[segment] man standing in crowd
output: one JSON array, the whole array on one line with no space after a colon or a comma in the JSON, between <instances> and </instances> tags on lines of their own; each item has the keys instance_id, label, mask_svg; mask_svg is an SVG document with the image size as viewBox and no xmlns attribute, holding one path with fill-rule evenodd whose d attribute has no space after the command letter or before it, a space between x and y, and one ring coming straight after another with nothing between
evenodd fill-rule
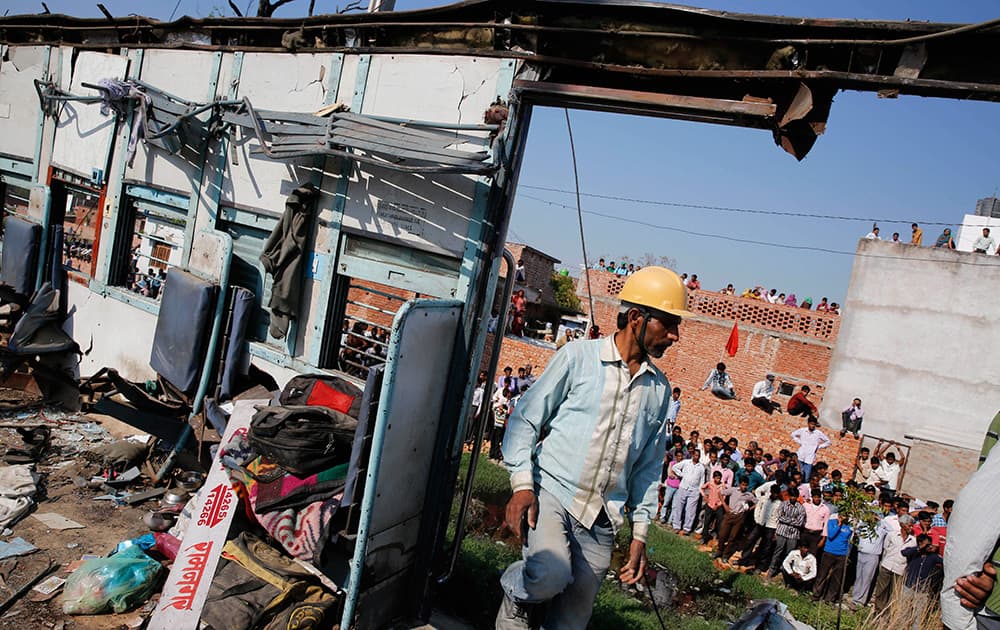
<instances>
[{"instance_id":1,"label":"man standing in crowd","mask_svg":"<svg viewBox=\"0 0 1000 630\"><path fill-rule=\"evenodd\" d=\"M647 267L629 277L618 296L621 301L616 333L603 339L570 344L555 354L535 386L527 391L509 419L503 446L504 461L511 475L512 496L506 507L505 526L524 540L523 559L510 565L501 578L504 597L495 623L499 630L525 629L539 624L547 628L585 629L589 621L595 596L609 569L616 528L623 526L626 512L631 522L632 539L620 577L624 584L635 584L646 570L646 536L656 509L658 488L667 434L667 401L671 389L666 378L652 362L678 340L681 317L687 315L687 293L676 273L663 268Z\"/></svg>"},{"instance_id":2,"label":"man standing in crowd","mask_svg":"<svg viewBox=\"0 0 1000 630\"><path fill-rule=\"evenodd\" d=\"M911 244L918 246L922 245L923 232L916 222L911 225L912 235L911 240Z\"/></svg>"},{"instance_id":3,"label":"man standing in crowd","mask_svg":"<svg viewBox=\"0 0 1000 630\"><path fill-rule=\"evenodd\" d=\"M707 477L707 469L700 461L700 451L692 450L689 454L690 458L674 465L674 473L680 480L680 484L674 498L671 510L671 524L676 533L683 535L689 534L693 531L698 509L701 487L705 484Z\"/></svg>"},{"instance_id":4,"label":"man standing in crowd","mask_svg":"<svg viewBox=\"0 0 1000 630\"><path fill-rule=\"evenodd\" d=\"M897 460L897 456L894 451L890 451L886 452L889 447L894 446L901 446L896 442L891 440L886 443L876 448L875 455L882 461L878 474L881 479L884 480L880 488L882 492L889 492L892 496L898 488L898 481L903 461L901 455Z\"/></svg>"},{"instance_id":5,"label":"man standing in crowd","mask_svg":"<svg viewBox=\"0 0 1000 630\"><path fill-rule=\"evenodd\" d=\"M813 418L818 415L818 411L815 405L807 399L812 389L807 385L803 385L799 392L795 393L788 401L787 406L787 410L790 415L797 416L803 416Z\"/></svg>"},{"instance_id":6,"label":"man standing in crowd","mask_svg":"<svg viewBox=\"0 0 1000 630\"><path fill-rule=\"evenodd\" d=\"M843 424L840 433L841 438L845 437L846 433L851 432L856 439L859 439L859 434L863 419L863 412L860 398L854 398L851 405L842 411L842 420Z\"/></svg>"},{"instance_id":7,"label":"man standing in crowd","mask_svg":"<svg viewBox=\"0 0 1000 630\"><path fill-rule=\"evenodd\" d=\"M775 549L769 569L768 577L776 577L783 561L787 554L796 549L801 528L805 521L805 510L799 502L799 492L797 488L789 487L787 491L788 499L779 509L775 543Z\"/></svg>"},{"instance_id":8,"label":"man standing in crowd","mask_svg":"<svg viewBox=\"0 0 1000 630\"><path fill-rule=\"evenodd\" d=\"M774 374L767 374L764 380L757 382L754 386L751 398L751 403L755 406L765 411L770 415L775 411L781 411L781 404L771 400L774 393Z\"/></svg>"},{"instance_id":9,"label":"man standing in crowd","mask_svg":"<svg viewBox=\"0 0 1000 630\"><path fill-rule=\"evenodd\" d=\"M858 457L854 477L854 481L864 484L868 484L868 480L871 476L873 467L870 458L870 449L867 447L861 447Z\"/></svg>"},{"instance_id":10,"label":"man standing in crowd","mask_svg":"<svg viewBox=\"0 0 1000 630\"><path fill-rule=\"evenodd\" d=\"M883 550L883 541L885 534L885 530L881 522L873 528L862 525L859 529L857 545L858 550L856 570L856 578L851 591L851 599L849 605L853 607L863 606L867 601L879 563L879 559Z\"/></svg>"},{"instance_id":11,"label":"man standing in crowd","mask_svg":"<svg viewBox=\"0 0 1000 630\"><path fill-rule=\"evenodd\" d=\"M977 253L987 254L994 246L994 240L990 235L990 228L982 228L982 236L976 239L973 244L973 251Z\"/></svg>"},{"instance_id":12,"label":"man standing in crowd","mask_svg":"<svg viewBox=\"0 0 1000 630\"><path fill-rule=\"evenodd\" d=\"M810 501L804 504L806 517L799 543L808 544L811 552L816 556L824 548L827 531L827 526L831 516L829 506L822 501L822 492L818 488L810 491Z\"/></svg>"},{"instance_id":13,"label":"man standing in crowd","mask_svg":"<svg viewBox=\"0 0 1000 630\"><path fill-rule=\"evenodd\" d=\"M716 557L724 563L728 563L729 559L735 552L747 511L755 504L756 498L748 489L747 478L739 479L737 487L730 487L722 491L725 502L725 512L719 532L719 539Z\"/></svg>"},{"instance_id":14,"label":"man standing in crowd","mask_svg":"<svg viewBox=\"0 0 1000 630\"><path fill-rule=\"evenodd\" d=\"M807 421L807 426L792 432L791 437L799 445L797 455L804 481L809 481L813 466L816 461L817 453L820 449L829 447L832 443L827 436L818 430L818 421L814 416L810 416Z\"/></svg>"},{"instance_id":15,"label":"man standing in crowd","mask_svg":"<svg viewBox=\"0 0 1000 630\"><path fill-rule=\"evenodd\" d=\"M743 567L754 566L754 570L758 572L766 568L773 552L775 531L778 521L778 512L782 505L781 494L781 486L784 480L784 475L783 471L778 471L773 481L767 482L754 492L757 501L754 512L754 527L747 538L743 548L739 565Z\"/></svg>"},{"instance_id":16,"label":"man standing in crowd","mask_svg":"<svg viewBox=\"0 0 1000 630\"><path fill-rule=\"evenodd\" d=\"M886 524L882 558L872 597L877 612L885 609L888 605L893 594L898 592L901 587L906 566L906 559L902 553L904 549L917 546L915 538L911 533L914 519L906 513L896 517L898 529L892 527L887 517Z\"/></svg>"},{"instance_id":17,"label":"man standing in crowd","mask_svg":"<svg viewBox=\"0 0 1000 630\"><path fill-rule=\"evenodd\" d=\"M722 492L728 488L723 484L721 470L715 470L711 473L712 479L702 486L701 492L705 507L705 520L702 532L702 544L707 546L718 531L725 514L725 506Z\"/></svg>"},{"instance_id":18,"label":"man standing in crowd","mask_svg":"<svg viewBox=\"0 0 1000 630\"><path fill-rule=\"evenodd\" d=\"M847 558L851 548L850 541L852 533L852 529L850 525L844 522L844 517L839 514L827 522L826 533L826 541L819 567L817 580L813 596L814 601L822 599L829 603L834 603L841 595L841 586L843 579L843 574L847 567Z\"/></svg>"}]
</instances>

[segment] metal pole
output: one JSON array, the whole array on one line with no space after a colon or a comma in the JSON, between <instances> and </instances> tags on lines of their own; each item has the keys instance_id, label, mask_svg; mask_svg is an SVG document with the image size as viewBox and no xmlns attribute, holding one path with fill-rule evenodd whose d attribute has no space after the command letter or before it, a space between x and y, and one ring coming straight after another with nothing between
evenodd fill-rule
<instances>
[{"instance_id":1,"label":"metal pole","mask_svg":"<svg viewBox=\"0 0 1000 630\"><path fill-rule=\"evenodd\" d=\"M589 305L589 310L590 328L594 327L594 303L591 288L591 284L589 276L589 263L586 250L580 193L577 163L576 158L574 141L568 109L564 107L564 112L566 120L571 152L575 185L576 200L577 204L579 230L580 234L584 268Z\"/></svg>"}]
</instances>

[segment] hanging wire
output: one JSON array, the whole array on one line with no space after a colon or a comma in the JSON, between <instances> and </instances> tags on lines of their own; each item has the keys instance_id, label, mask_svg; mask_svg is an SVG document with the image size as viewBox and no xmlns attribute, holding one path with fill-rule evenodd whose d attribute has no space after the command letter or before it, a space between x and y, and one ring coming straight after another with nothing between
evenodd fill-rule
<instances>
[{"instance_id":1,"label":"hanging wire","mask_svg":"<svg viewBox=\"0 0 1000 630\"><path fill-rule=\"evenodd\" d=\"M692 236L781 249L798 250L847 256L899 260L906 260L910 262L928 262L936 264L949 263L971 265L979 265L979 261L923 259L879 254L862 254L852 251L786 243L780 243L737 237L714 233L707 233L625 217L616 214L587 210L577 210L583 213L608 219L642 226L660 230L676 232ZM574 206L523 194L520 197L549 205L573 210L578 208Z\"/></svg>"},{"instance_id":2,"label":"hanging wire","mask_svg":"<svg viewBox=\"0 0 1000 630\"><path fill-rule=\"evenodd\" d=\"M951 227L955 222L940 222L924 220L910 220L834 215L826 214L756 209L710 205L626 197L621 196L593 193L577 193L581 196L612 201L620 201L638 204L740 213L831 220L868 222L890 224L915 224ZM551 187L521 184L520 188L574 195L574 191Z\"/></svg>"},{"instance_id":3,"label":"hanging wire","mask_svg":"<svg viewBox=\"0 0 1000 630\"><path fill-rule=\"evenodd\" d=\"M590 330L595 325L594 318L594 304L589 273L589 264L586 247L579 182L574 140L568 108L564 108L564 112L566 120L571 152L577 204L576 207L580 234L581 248L583 257L584 273L589 304L589 308Z\"/></svg>"}]
</instances>

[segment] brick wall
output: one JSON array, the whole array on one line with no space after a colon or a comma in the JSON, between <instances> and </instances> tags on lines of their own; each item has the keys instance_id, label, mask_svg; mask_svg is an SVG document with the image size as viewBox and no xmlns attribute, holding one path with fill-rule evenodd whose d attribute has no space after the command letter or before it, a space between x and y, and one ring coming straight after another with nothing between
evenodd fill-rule
<instances>
[{"instance_id":1,"label":"brick wall","mask_svg":"<svg viewBox=\"0 0 1000 630\"><path fill-rule=\"evenodd\" d=\"M901 490L924 499L934 500L940 503L947 499L954 499L957 492L968 480L976 470L979 452L920 439L914 439L909 452L904 475L901 484Z\"/></svg>"},{"instance_id":2,"label":"brick wall","mask_svg":"<svg viewBox=\"0 0 1000 630\"><path fill-rule=\"evenodd\" d=\"M672 385L682 388L682 407L678 422L685 431L698 429L703 437L715 435L739 437L741 445L755 439L766 452L775 453L782 448L792 449L795 445L788 434L805 424L801 418L791 418L785 414L768 415L748 403L753 386L769 372L776 375L776 389L784 382L798 387L807 383L813 391L811 398L818 407L822 401L832 350L839 324L829 316L803 311L804 318L794 309L700 291L690 303L706 305L697 314L684 320L680 329L680 341L655 363L668 377ZM619 303L616 296L623 284L623 279L606 272L590 271L594 297L594 320L604 335L615 331ZM529 363L544 367L553 347L506 337L502 347L499 367L510 365L515 368ZM841 440L838 427L823 427L834 444L822 452L822 459L850 476L859 443L850 436ZM725 362L741 401L723 401L699 389L710 371L720 361ZM732 329L734 318L739 318L739 349L735 357L727 356L724 349ZM584 282L578 282L578 292L585 309L589 308ZM789 396L776 394L775 400L785 403ZM731 315L730 319L721 319L720 314Z\"/></svg>"},{"instance_id":3,"label":"brick wall","mask_svg":"<svg viewBox=\"0 0 1000 630\"><path fill-rule=\"evenodd\" d=\"M351 284L372 289L368 291L364 288L351 288L348 293L348 303L345 310L348 319L359 318L387 329L391 328L395 313L402 305L404 301L414 298L416 293L372 282L353 280ZM399 296L402 300L385 297L379 293L384 293ZM368 305L375 308L367 308L358 304Z\"/></svg>"},{"instance_id":4,"label":"brick wall","mask_svg":"<svg viewBox=\"0 0 1000 630\"><path fill-rule=\"evenodd\" d=\"M555 270L554 265L560 261L526 245L517 243L506 243L505 248L511 252L516 262L523 259L525 270L525 282L516 284L515 289L524 288L529 301L551 306L556 306L554 294L551 284L551 279ZM501 277L505 276L505 265L501 265Z\"/></svg>"}]
</instances>

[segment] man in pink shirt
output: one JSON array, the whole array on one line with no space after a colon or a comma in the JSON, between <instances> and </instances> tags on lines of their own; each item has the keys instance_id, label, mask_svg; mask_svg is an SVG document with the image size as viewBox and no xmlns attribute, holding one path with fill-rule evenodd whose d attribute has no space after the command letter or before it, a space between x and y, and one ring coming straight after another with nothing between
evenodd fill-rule
<instances>
[{"instance_id":1,"label":"man in pink shirt","mask_svg":"<svg viewBox=\"0 0 1000 630\"><path fill-rule=\"evenodd\" d=\"M704 484L701 488L701 493L705 503L705 522L702 532L702 541L704 545L708 545L717 533L725 512L723 505L722 491L729 486L723 484L721 471L713 471L712 480Z\"/></svg>"},{"instance_id":2,"label":"man in pink shirt","mask_svg":"<svg viewBox=\"0 0 1000 630\"><path fill-rule=\"evenodd\" d=\"M827 526L830 516L829 508L822 500L822 492L818 489L812 489L811 494L811 501L804 504L806 519L800 539L800 543L808 544L812 555L818 555L818 551L822 549L825 541Z\"/></svg>"}]
</instances>

